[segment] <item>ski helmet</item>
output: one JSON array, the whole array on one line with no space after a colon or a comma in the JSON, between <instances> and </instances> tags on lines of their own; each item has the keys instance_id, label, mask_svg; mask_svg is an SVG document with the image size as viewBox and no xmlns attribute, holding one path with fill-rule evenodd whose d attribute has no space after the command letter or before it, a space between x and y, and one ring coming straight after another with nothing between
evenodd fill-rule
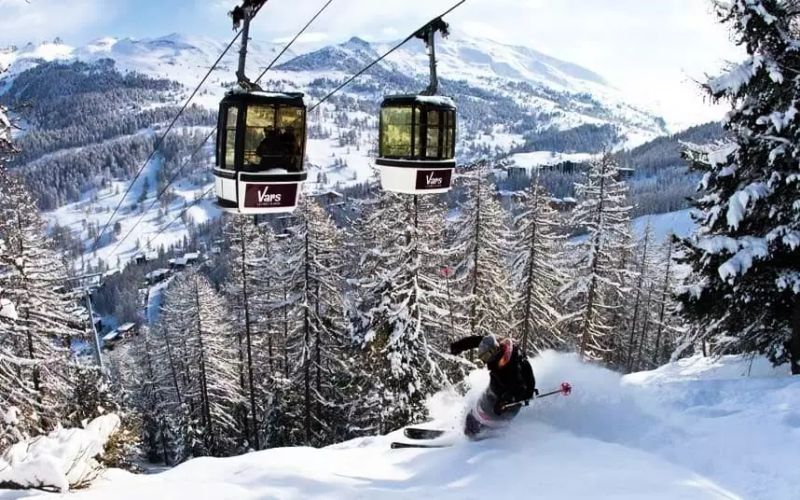
<instances>
[{"instance_id":1,"label":"ski helmet","mask_svg":"<svg viewBox=\"0 0 800 500\"><path fill-rule=\"evenodd\" d=\"M481 341L478 348L478 357L486 364L490 363L498 358L502 354L498 340L494 335L486 335Z\"/></svg>"}]
</instances>

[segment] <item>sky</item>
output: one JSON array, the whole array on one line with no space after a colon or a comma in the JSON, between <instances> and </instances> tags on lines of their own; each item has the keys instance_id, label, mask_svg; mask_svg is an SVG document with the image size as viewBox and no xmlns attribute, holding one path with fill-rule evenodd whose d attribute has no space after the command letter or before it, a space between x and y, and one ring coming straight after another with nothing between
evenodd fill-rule
<instances>
[{"instance_id":1,"label":"sky","mask_svg":"<svg viewBox=\"0 0 800 500\"><path fill-rule=\"evenodd\" d=\"M446 19L459 30L505 43L528 46L558 58L582 65L602 75L632 102L663 116L674 130L722 117L725 107L708 104L698 86L698 81L717 73L729 63L743 58L743 52L732 43L727 28L716 23L709 0L468 0ZM141 38L156 37L176 32L225 39L231 35L230 20L225 16L236 0L0 0L0 47L61 38L71 45L80 45L105 36ZM309 29L304 41L318 44L339 42L356 35L368 40L388 41L402 38L431 18L448 9L457 0L334 0L329 8ZM327 0L269 0L253 26L253 38L262 41L290 39Z\"/></svg>"}]
</instances>

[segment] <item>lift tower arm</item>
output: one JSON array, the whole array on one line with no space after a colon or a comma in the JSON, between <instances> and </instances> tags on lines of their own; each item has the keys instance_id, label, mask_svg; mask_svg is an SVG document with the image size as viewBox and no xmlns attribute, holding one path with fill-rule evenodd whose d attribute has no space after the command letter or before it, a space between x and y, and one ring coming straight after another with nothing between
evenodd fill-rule
<instances>
[{"instance_id":1,"label":"lift tower arm","mask_svg":"<svg viewBox=\"0 0 800 500\"><path fill-rule=\"evenodd\" d=\"M239 60L236 74L239 85L246 90L258 89L258 86L252 83L245 74L246 62L249 38L249 31L251 22L267 0L244 0L243 4L234 8L229 14L233 20L233 30L242 29L241 38L241 45L239 53Z\"/></svg>"},{"instance_id":2,"label":"lift tower arm","mask_svg":"<svg viewBox=\"0 0 800 500\"><path fill-rule=\"evenodd\" d=\"M429 85L426 90L422 92L422 95L436 95L438 91L438 85L437 66L435 48L435 36L437 32L441 33L443 37L449 36L449 25L440 17L435 19L417 32L414 36L421 39L425 42L428 49L428 53L430 62L430 80Z\"/></svg>"}]
</instances>

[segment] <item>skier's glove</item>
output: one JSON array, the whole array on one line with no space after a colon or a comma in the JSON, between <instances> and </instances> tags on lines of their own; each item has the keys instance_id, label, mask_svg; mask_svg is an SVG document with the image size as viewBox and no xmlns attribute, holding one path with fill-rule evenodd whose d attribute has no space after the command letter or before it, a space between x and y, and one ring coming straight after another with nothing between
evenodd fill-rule
<instances>
[{"instance_id":1,"label":"skier's glove","mask_svg":"<svg viewBox=\"0 0 800 500\"><path fill-rule=\"evenodd\" d=\"M502 401L498 401L494 406L493 410L496 415L501 415L506 412L506 408L505 407L507 403Z\"/></svg>"}]
</instances>

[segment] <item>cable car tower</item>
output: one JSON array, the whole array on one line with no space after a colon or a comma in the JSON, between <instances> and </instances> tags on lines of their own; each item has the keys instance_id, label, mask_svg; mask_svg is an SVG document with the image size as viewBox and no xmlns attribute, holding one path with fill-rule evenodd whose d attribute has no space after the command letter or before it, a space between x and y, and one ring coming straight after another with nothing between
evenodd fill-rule
<instances>
[{"instance_id":1,"label":"cable car tower","mask_svg":"<svg viewBox=\"0 0 800 500\"><path fill-rule=\"evenodd\" d=\"M426 90L417 95L400 95L386 96L381 105L379 140L379 153L375 163L380 166L382 186L385 190L409 194L426 194L443 193L450 190L455 162L456 108L452 98L437 95L438 87L435 47L435 36L438 31L444 36L448 36L448 24L439 17L418 31L414 36L425 41L430 61L430 82Z\"/></svg>"},{"instance_id":2,"label":"cable car tower","mask_svg":"<svg viewBox=\"0 0 800 500\"><path fill-rule=\"evenodd\" d=\"M238 6L231 12L235 30L241 25L241 45L236 75L239 87L229 92L222 100L219 107L216 148L215 189L218 207L228 212L251 215L292 212L297 206L301 187L307 176L304 159L306 142L306 107L303 94L295 92L265 92L256 83L249 80L245 73L250 24L265 0L245 0L242 6Z\"/></svg>"}]
</instances>

